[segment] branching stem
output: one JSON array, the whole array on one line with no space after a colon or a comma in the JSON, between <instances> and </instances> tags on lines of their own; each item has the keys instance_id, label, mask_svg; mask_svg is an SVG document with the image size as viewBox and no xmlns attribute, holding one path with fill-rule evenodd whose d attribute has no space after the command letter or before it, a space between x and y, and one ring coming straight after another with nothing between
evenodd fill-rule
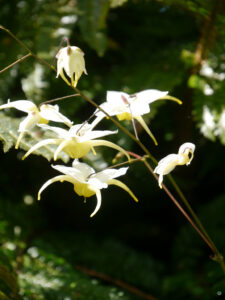
<instances>
[{"instance_id":1,"label":"branching stem","mask_svg":"<svg viewBox=\"0 0 225 300\"><path fill-rule=\"evenodd\" d=\"M43 102L39 105L39 107L45 104L53 103L59 101L73 97L80 96L79 94L71 94L73 95L69 95L53 99Z\"/></svg>"},{"instance_id":2,"label":"branching stem","mask_svg":"<svg viewBox=\"0 0 225 300\"><path fill-rule=\"evenodd\" d=\"M18 63L21 62L28 57L32 56L31 55L31 53L29 53L27 54L21 58L20 58L16 61L4 68L5 69L0 70L0 74L9 69Z\"/></svg>"}]
</instances>

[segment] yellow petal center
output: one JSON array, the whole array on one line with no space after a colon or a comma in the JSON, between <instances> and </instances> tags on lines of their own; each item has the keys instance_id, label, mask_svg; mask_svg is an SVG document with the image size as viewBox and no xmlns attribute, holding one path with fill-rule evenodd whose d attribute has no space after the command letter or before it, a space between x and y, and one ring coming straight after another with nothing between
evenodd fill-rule
<instances>
[{"instance_id":1,"label":"yellow petal center","mask_svg":"<svg viewBox=\"0 0 225 300\"><path fill-rule=\"evenodd\" d=\"M117 117L119 121L126 120L131 120L132 118L131 114L127 112L119 114L118 113Z\"/></svg>"},{"instance_id":2,"label":"yellow petal center","mask_svg":"<svg viewBox=\"0 0 225 300\"><path fill-rule=\"evenodd\" d=\"M48 124L49 122L50 121L41 117L40 118L38 124Z\"/></svg>"},{"instance_id":3,"label":"yellow petal center","mask_svg":"<svg viewBox=\"0 0 225 300\"><path fill-rule=\"evenodd\" d=\"M71 140L71 141L68 145L63 148L63 151L68 154L71 158L75 159L76 158L80 158L84 156L89 152L91 148L91 144L88 142L78 143L75 141Z\"/></svg>"},{"instance_id":4,"label":"yellow petal center","mask_svg":"<svg viewBox=\"0 0 225 300\"><path fill-rule=\"evenodd\" d=\"M78 182L74 184L74 190L79 196L90 197L96 194L96 191L88 184Z\"/></svg>"}]
</instances>

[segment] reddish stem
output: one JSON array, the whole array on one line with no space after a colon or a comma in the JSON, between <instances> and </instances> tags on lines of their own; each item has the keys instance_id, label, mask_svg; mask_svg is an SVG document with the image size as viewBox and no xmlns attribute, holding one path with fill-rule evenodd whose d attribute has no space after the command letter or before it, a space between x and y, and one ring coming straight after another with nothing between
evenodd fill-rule
<instances>
[{"instance_id":1,"label":"reddish stem","mask_svg":"<svg viewBox=\"0 0 225 300\"><path fill-rule=\"evenodd\" d=\"M199 229L189 216L182 207L171 193L163 183L162 182L162 186L164 190L170 198L180 211L193 227L205 242L213 252L214 253L216 254L217 253L214 248L205 236ZM143 161L145 165L152 174L157 181L158 181L158 177L154 172L153 170L146 160L143 160ZM129 155L139 159L143 158L143 157L132 152L126 151L130 154Z\"/></svg>"}]
</instances>

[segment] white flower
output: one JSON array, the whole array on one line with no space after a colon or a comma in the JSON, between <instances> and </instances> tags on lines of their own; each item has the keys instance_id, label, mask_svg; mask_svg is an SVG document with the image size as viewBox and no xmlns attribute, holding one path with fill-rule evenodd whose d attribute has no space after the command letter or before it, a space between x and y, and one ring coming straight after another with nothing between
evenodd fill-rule
<instances>
[{"instance_id":1,"label":"white flower","mask_svg":"<svg viewBox=\"0 0 225 300\"><path fill-rule=\"evenodd\" d=\"M81 49L75 46L69 46L61 49L59 51L56 57L58 59L57 64L57 77L60 75L67 84L76 87L77 83L83 72L87 75L87 72L85 68L84 54ZM64 71L71 80L71 85L65 76Z\"/></svg>"},{"instance_id":2,"label":"white flower","mask_svg":"<svg viewBox=\"0 0 225 300\"><path fill-rule=\"evenodd\" d=\"M75 159L76 158L80 158L84 156L91 150L95 153L94 147L101 146L105 146L113 148L118 151L123 153L130 159L129 155L127 153L124 149L113 143L105 140L95 140L98 138L108 135L117 133L117 131L107 131L93 130L93 125L86 123L72 126L69 130L66 130L61 128L44 125L39 125L44 129L48 129L54 131L59 137L48 139L41 141L32 147L30 149L24 156L23 159L24 159L34 151L43 146L50 144L54 144L59 145L54 154L54 160L57 160L58 154L62 151L68 154L71 158Z\"/></svg>"},{"instance_id":3,"label":"white flower","mask_svg":"<svg viewBox=\"0 0 225 300\"><path fill-rule=\"evenodd\" d=\"M9 102L6 104L0 106L0 111L1 109L10 108L15 108L28 114L27 116L20 124L18 131L20 134L17 140L15 148L18 149L20 142L23 137L25 133L32 129L35 125L43 123L45 124L51 121L64 123L71 128L72 124L72 123L69 119L59 112L59 107L56 105L51 105L45 104L40 106L40 110L32 101L24 100L19 100L17 101Z\"/></svg>"},{"instance_id":4,"label":"white flower","mask_svg":"<svg viewBox=\"0 0 225 300\"><path fill-rule=\"evenodd\" d=\"M60 165L53 166L51 167L66 175L61 175L54 177L46 182L41 188L38 193L38 200L40 200L42 191L48 187L51 184L57 181L61 182L66 181L70 182L74 185L74 189L76 193L80 196L86 197L90 197L96 194L97 199L97 203L96 207L94 211L91 215L92 218L99 209L101 205L101 194L100 190L109 186L107 185L116 185L128 192L135 201L138 201L134 194L131 191L125 184L118 180L114 179L125 174L128 168L112 169L107 169L97 173L96 174L95 170L85 163L80 163L77 159L73 163L72 167L68 167Z\"/></svg>"},{"instance_id":5,"label":"white flower","mask_svg":"<svg viewBox=\"0 0 225 300\"><path fill-rule=\"evenodd\" d=\"M123 92L113 91L107 91L107 101L99 106L104 110L111 116L116 115L120 121L125 120L130 120L133 118L137 120L153 140L157 144L156 140L142 117L142 115L146 114L150 112L150 108L149 104L157 100L162 99L167 99L175 101L181 104L182 102L175 98L168 95L167 96L168 92L163 92L158 90L151 89L145 90L135 94L131 95ZM104 113L99 110L96 114L96 118L94 122L97 124L99 122L105 117Z\"/></svg>"},{"instance_id":6,"label":"white flower","mask_svg":"<svg viewBox=\"0 0 225 300\"><path fill-rule=\"evenodd\" d=\"M203 123L200 130L203 135L213 141L215 140L215 135L214 130L216 129L215 116L212 112L208 107L209 106L204 105L203 109L203 113L202 117Z\"/></svg>"},{"instance_id":7,"label":"white flower","mask_svg":"<svg viewBox=\"0 0 225 300\"><path fill-rule=\"evenodd\" d=\"M195 145L192 143L187 142L187 143L182 144L179 149L178 154L170 154L168 155L164 158L160 160L157 167L155 168L154 173L155 173L159 174L158 183L159 183L159 187L162 188L163 176L169 173L178 165L185 165L183 164L189 165L194 157ZM190 157L188 156L191 155Z\"/></svg>"}]
</instances>

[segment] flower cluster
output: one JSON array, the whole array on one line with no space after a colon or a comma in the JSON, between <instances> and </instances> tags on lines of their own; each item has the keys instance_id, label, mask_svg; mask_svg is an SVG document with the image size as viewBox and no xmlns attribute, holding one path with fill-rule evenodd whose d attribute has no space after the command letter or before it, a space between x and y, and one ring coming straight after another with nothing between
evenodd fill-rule
<instances>
[{"instance_id":1,"label":"flower cluster","mask_svg":"<svg viewBox=\"0 0 225 300\"><path fill-rule=\"evenodd\" d=\"M118 91L108 91L106 97L106 101L100 105L100 109L95 110L95 118L90 124L86 121L81 124L74 124L67 117L60 113L58 105L43 104L38 107L31 101L25 100L12 101L0 106L0 109L15 108L28 114L20 124L18 129L19 135L15 146L17 150L21 141L25 134L30 132L34 126L38 125L41 130L48 130L54 132L56 137L42 140L30 148L23 157L23 159L27 158L31 153L44 146L51 144L57 146L53 157L56 162L60 153L65 152L68 156L74 160L71 166L57 165L51 166L56 170L63 174L48 180L41 188L38 193L38 200L40 200L42 192L51 184L58 181L62 182L67 181L73 184L75 193L86 198L96 195L97 199L97 205L90 217L94 216L101 206L101 189L107 188L110 185L116 185L125 190L135 201L139 201L130 189L123 183L115 178L119 177L126 174L128 168L121 168L117 169L109 167L104 170L97 172L91 167L85 163L78 161L91 151L96 155L96 148L100 146L110 147L126 156L129 163L130 159L128 152L116 144L100 138L114 134L118 131L100 130L94 128L107 116L117 116L119 121L128 120L132 120L135 129L134 119L138 122L157 145L157 141L144 120L143 115L150 113L150 104L159 100L166 99L176 101L179 105L183 102L173 97L169 96L167 91L161 91L153 89L148 89L130 95L126 93ZM67 84L75 88L82 73L87 74L85 67L84 54L78 47L72 46L68 46L60 50L57 55L57 77L60 75ZM154 172L159 174L159 185L162 189L163 176L167 174L171 171L178 165L190 164L195 148L194 144L190 143L185 143L179 149L178 154L170 154L160 161ZM50 121L64 123L68 128L66 129L55 126L47 125Z\"/></svg>"}]
</instances>

